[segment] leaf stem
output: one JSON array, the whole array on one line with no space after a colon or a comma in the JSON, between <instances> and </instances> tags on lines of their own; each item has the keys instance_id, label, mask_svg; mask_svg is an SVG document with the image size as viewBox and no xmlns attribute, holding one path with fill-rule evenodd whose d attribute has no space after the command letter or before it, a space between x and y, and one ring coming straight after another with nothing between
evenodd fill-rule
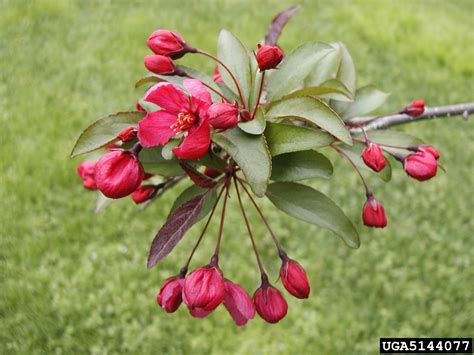
<instances>
[{"instance_id":1,"label":"leaf stem","mask_svg":"<svg viewBox=\"0 0 474 355\"><path fill-rule=\"evenodd\" d=\"M229 99L217 90L215 89L211 86L196 78L188 74L186 74L186 77L190 79L193 79L198 80L206 87L210 90L217 94L219 96L225 101L229 103L231 102Z\"/></svg>"},{"instance_id":2,"label":"leaf stem","mask_svg":"<svg viewBox=\"0 0 474 355\"><path fill-rule=\"evenodd\" d=\"M256 258L257 262L262 278L262 279L267 277L262 264L257 250L256 245L250 225L242 203L241 196L239 190L236 175L235 177L235 173L233 176L234 180L234 183L239 203L240 207L249 235Z\"/></svg>"},{"instance_id":3,"label":"leaf stem","mask_svg":"<svg viewBox=\"0 0 474 355\"><path fill-rule=\"evenodd\" d=\"M213 256L218 257L220 250L221 241L222 237L225 218L226 209L227 201L229 197L229 190L231 178L231 174L228 174L225 179L224 187L225 187L226 192L224 198L223 207L222 207L220 223L218 235L218 238L215 250Z\"/></svg>"},{"instance_id":4,"label":"leaf stem","mask_svg":"<svg viewBox=\"0 0 474 355\"><path fill-rule=\"evenodd\" d=\"M256 114L260 101L263 89L264 80L265 76L265 71L264 71L261 77L261 79L259 91L257 99L255 103L255 107L252 114L251 119L252 120L255 118Z\"/></svg>"},{"instance_id":5,"label":"leaf stem","mask_svg":"<svg viewBox=\"0 0 474 355\"><path fill-rule=\"evenodd\" d=\"M280 256L282 255L286 255L286 253L279 242L275 235L266 218L263 214L261 210L254 199L251 195L250 191L246 188L243 182L240 178L236 176L236 178L250 199L255 208L266 226L274 242L276 247L278 250Z\"/></svg>"},{"instance_id":6,"label":"leaf stem","mask_svg":"<svg viewBox=\"0 0 474 355\"><path fill-rule=\"evenodd\" d=\"M188 268L193 256L197 249L211 221L217 206L224 191L225 187L225 185L224 185L219 193L215 203L214 204L209 217L193 249L189 256L187 261L183 267L181 269L180 274L183 276L187 274Z\"/></svg>"},{"instance_id":7,"label":"leaf stem","mask_svg":"<svg viewBox=\"0 0 474 355\"><path fill-rule=\"evenodd\" d=\"M335 145L331 144L330 146L341 154L346 157L346 158L351 164L358 174L364 186L366 193L367 197L370 193L370 192L367 184L364 178L359 169L354 162L345 151L341 148Z\"/></svg>"},{"instance_id":8,"label":"leaf stem","mask_svg":"<svg viewBox=\"0 0 474 355\"><path fill-rule=\"evenodd\" d=\"M198 53L208 57L212 59L218 63L227 71L234 83L238 91L239 96L241 103L244 108L246 108L245 102L242 94L241 89L237 81L237 80L231 70L218 58L210 53L198 49L197 52Z\"/></svg>"},{"instance_id":9,"label":"leaf stem","mask_svg":"<svg viewBox=\"0 0 474 355\"><path fill-rule=\"evenodd\" d=\"M414 150L414 148L410 146L398 146L381 143L373 142L373 143L383 147L394 148L399 149L410 150ZM355 138L353 136L352 140L356 142L365 143L365 141L357 138Z\"/></svg>"}]
</instances>

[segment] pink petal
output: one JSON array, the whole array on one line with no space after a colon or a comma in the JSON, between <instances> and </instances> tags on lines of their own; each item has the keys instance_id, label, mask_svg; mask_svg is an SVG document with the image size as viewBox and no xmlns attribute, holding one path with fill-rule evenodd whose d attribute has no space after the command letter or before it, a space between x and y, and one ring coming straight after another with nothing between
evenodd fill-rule
<instances>
[{"instance_id":1,"label":"pink petal","mask_svg":"<svg viewBox=\"0 0 474 355\"><path fill-rule=\"evenodd\" d=\"M224 305L237 325L240 326L245 325L249 320L254 318L256 311L255 306L252 300L243 288L236 284L226 279L224 282L226 292L224 300Z\"/></svg>"},{"instance_id":2,"label":"pink petal","mask_svg":"<svg viewBox=\"0 0 474 355\"><path fill-rule=\"evenodd\" d=\"M206 311L202 309L190 309L189 307L189 311L192 317L199 318L203 318L210 314L213 311Z\"/></svg>"},{"instance_id":3,"label":"pink petal","mask_svg":"<svg viewBox=\"0 0 474 355\"><path fill-rule=\"evenodd\" d=\"M210 145L210 129L208 119L201 119L200 124L191 128L188 135L184 139L180 146L172 149L173 153L178 157L182 159L197 159L201 157L206 154Z\"/></svg>"},{"instance_id":4,"label":"pink petal","mask_svg":"<svg viewBox=\"0 0 474 355\"><path fill-rule=\"evenodd\" d=\"M140 144L144 147L151 147L165 144L176 134L170 127L176 122L177 118L175 114L164 111L149 112L138 124L138 137Z\"/></svg>"},{"instance_id":5,"label":"pink petal","mask_svg":"<svg viewBox=\"0 0 474 355\"><path fill-rule=\"evenodd\" d=\"M144 96L144 100L155 104L165 110L177 113L184 109L189 107L189 103L188 98L185 93L178 88L173 85L169 83L158 83L149 89Z\"/></svg>"},{"instance_id":6,"label":"pink petal","mask_svg":"<svg viewBox=\"0 0 474 355\"><path fill-rule=\"evenodd\" d=\"M210 105L212 103L211 98L211 96L207 89L202 83L202 82L196 79L188 79L184 80L183 84L188 91L191 95L192 96Z\"/></svg>"}]
</instances>

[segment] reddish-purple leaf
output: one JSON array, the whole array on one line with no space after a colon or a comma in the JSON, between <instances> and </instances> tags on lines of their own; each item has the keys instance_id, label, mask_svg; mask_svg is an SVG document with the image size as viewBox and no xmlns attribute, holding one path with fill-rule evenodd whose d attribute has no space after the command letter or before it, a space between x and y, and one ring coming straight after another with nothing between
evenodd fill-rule
<instances>
[{"instance_id":1,"label":"reddish-purple leaf","mask_svg":"<svg viewBox=\"0 0 474 355\"><path fill-rule=\"evenodd\" d=\"M187 163L183 161L180 161L180 166L195 184L200 187L203 188L207 189L212 188L216 186L217 182L209 177L201 173Z\"/></svg>"},{"instance_id":2,"label":"reddish-purple leaf","mask_svg":"<svg viewBox=\"0 0 474 355\"><path fill-rule=\"evenodd\" d=\"M193 198L188 201L175 210L159 231L152 242L148 258L147 267L150 268L170 253L182 238L187 231L195 222L203 206L207 193L204 193Z\"/></svg>"},{"instance_id":3,"label":"reddish-purple leaf","mask_svg":"<svg viewBox=\"0 0 474 355\"><path fill-rule=\"evenodd\" d=\"M280 35L283 28L296 11L300 8L300 5L295 5L281 12L275 16L267 31L265 38L265 45L275 46L276 45Z\"/></svg>"}]
</instances>

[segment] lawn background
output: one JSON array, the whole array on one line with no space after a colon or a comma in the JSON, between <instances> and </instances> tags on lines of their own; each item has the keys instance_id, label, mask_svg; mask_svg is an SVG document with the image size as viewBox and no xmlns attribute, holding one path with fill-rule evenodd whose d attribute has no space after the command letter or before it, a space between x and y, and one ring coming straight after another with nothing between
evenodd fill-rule
<instances>
[{"instance_id":1,"label":"lawn background","mask_svg":"<svg viewBox=\"0 0 474 355\"><path fill-rule=\"evenodd\" d=\"M0 337L0 353L42 353L237 354L378 353L379 337L470 337L474 334L473 199L473 122L452 118L407 125L399 129L415 134L439 149L446 172L423 184L408 178L398 166L389 185L375 178L369 182L385 206L390 224L384 231L362 228L359 214L364 201L362 186L346 162L335 158L336 177L332 180L312 183L333 198L357 224L363 244L359 250L351 250L329 232L288 218L265 202L267 214L290 255L306 266L312 286L312 296L304 301L288 298L290 312L281 323L270 326L257 317L244 328L235 327L223 306L204 321L190 318L184 308L171 316L158 309L154 299L162 280L178 271L199 231L195 227L170 256L151 272L146 270L145 261L151 239L162 223L172 202L184 184L141 213L127 198L95 216L91 211L96 194L84 191L74 169L80 160L70 161L67 157L81 129L108 113L132 108L141 91L132 86L145 71L142 64L147 36L157 27L179 30L191 45L215 52L215 40L221 27L233 31L250 48L262 37L273 15L293 2L285 1L132 1L0 0L0 94L1 144ZM360 1L301 1L303 7L285 30L279 44L287 51L306 40L344 41L357 64L359 86L372 82L393 94L381 112L392 112L413 99L424 98L429 106L474 101L473 73L474 69L474 1ZM234 200L225 230L221 264L226 276L244 285L250 293L259 285L256 265ZM277 255L256 214L250 213L263 259L274 281L279 265ZM208 262L217 230L214 224L193 265L197 266ZM211 72L213 64L202 58L190 56L184 61Z\"/></svg>"}]
</instances>

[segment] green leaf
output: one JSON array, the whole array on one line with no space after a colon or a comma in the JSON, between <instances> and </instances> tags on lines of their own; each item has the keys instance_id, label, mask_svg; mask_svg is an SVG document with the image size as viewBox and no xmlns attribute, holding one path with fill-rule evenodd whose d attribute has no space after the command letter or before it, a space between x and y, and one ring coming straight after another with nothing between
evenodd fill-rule
<instances>
[{"instance_id":1,"label":"green leaf","mask_svg":"<svg viewBox=\"0 0 474 355\"><path fill-rule=\"evenodd\" d=\"M353 97L351 93L341 82L336 79L329 79L318 86L308 87L298 90L290 94L285 96L284 99L295 97L306 96L315 96L321 98L332 99L340 101L344 101L349 102L353 101Z\"/></svg>"},{"instance_id":2,"label":"green leaf","mask_svg":"<svg viewBox=\"0 0 474 355\"><path fill-rule=\"evenodd\" d=\"M395 146L407 147L419 145L425 143L421 139L406 133L398 131L386 130L376 130L372 131L367 132L369 139L376 143L380 143ZM382 147L388 151L397 154L406 154L406 150L389 147Z\"/></svg>"},{"instance_id":3,"label":"green leaf","mask_svg":"<svg viewBox=\"0 0 474 355\"><path fill-rule=\"evenodd\" d=\"M245 132L254 135L260 135L264 132L266 127L266 123L262 109L259 107L257 110L256 116L253 120L246 122L240 122L237 126Z\"/></svg>"},{"instance_id":4,"label":"green leaf","mask_svg":"<svg viewBox=\"0 0 474 355\"><path fill-rule=\"evenodd\" d=\"M241 89L245 105L247 105L248 98L250 94L251 83L250 76L250 67L249 56L246 49L237 37L235 37L229 30L221 30L218 38L217 51L218 57L229 69L234 75ZM219 68L223 82L237 94L238 91L234 82L227 71L219 64Z\"/></svg>"},{"instance_id":5,"label":"green leaf","mask_svg":"<svg viewBox=\"0 0 474 355\"><path fill-rule=\"evenodd\" d=\"M387 164L383 170L378 173L373 170L367 166L364 162L361 157L362 152L365 147L365 144L357 142L354 142L353 146L349 146L345 145L341 146L341 147L357 167L362 170L370 172L386 182L390 181L392 176L392 169L390 161L387 158Z\"/></svg>"},{"instance_id":6,"label":"green leaf","mask_svg":"<svg viewBox=\"0 0 474 355\"><path fill-rule=\"evenodd\" d=\"M138 101L141 107L147 112L154 112L160 110L161 108L157 105L151 102L146 101L142 99L139 99Z\"/></svg>"},{"instance_id":7,"label":"green leaf","mask_svg":"<svg viewBox=\"0 0 474 355\"><path fill-rule=\"evenodd\" d=\"M109 115L98 120L83 131L77 141L71 153L71 158L86 153L99 149L116 140L117 140L117 135L124 129L131 126L136 126L139 121L145 116L145 113L137 111L131 111L127 112L120 112Z\"/></svg>"},{"instance_id":8,"label":"green leaf","mask_svg":"<svg viewBox=\"0 0 474 355\"><path fill-rule=\"evenodd\" d=\"M281 98L302 86L304 79L315 66L317 62L334 50L330 45L322 42L313 41L305 43L298 47L285 57L279 66L278 70L272 72L267 84L267 101L276 100Z\"/></svg>"},{"instance_id":9,"label":"green leaf","mask_svg":"<svg viewBox=\"0 0 474 355\"><path fill-rule=\"evenodd\" d=\"M354 101L347 106L346 110L342 113L342 117L345 119L364 115L373 111L382 105L386 100L390 94L380 91L376 87L372 85L368 85L361 88L357 89Z\"/></svg>"},{"instance_id":10,"label":"green leaf","mask_svg":"<svg viewBox=\"0 0 474 355\"><path fill-rule=\"evenodd\" d=\"M213 135L213 141L223 148L237 163L242 170L252 190L257 196L261 197L265 195L266 190L271 173L271 159L265 139L264 135L257 136L247 134L237 127L222 133L217 133Z\"/></svg>"},{"instance_id":11,"label":"green leaf","mask_svg":"<svg viewBox=\"0 0 474 355\"><path fill-rule=\"evenodd\" d=\"M153 83L157 83L163 81L165 81L164 80L152 73L148 73L146 76L138 80L135 84L135 88L137 88L146 84Z\"/></svg>"},{"instance_id":12,"label":"green leaf","mask_svg":"<svg viewBox=\"0 0 474 355\"><path fill-rule=\"evenodd\" d=\"M360 247L360 242L358 234L353 224L339 207L329 198L320 192L310 187L295 183L283 182L278 182L268 185L267 196L276 207L291 216L309 223L329 229L339 236L349 247L356 248Z\"/></svg>"},{"instance_id":13,"label":"green leaf","mask_svg":"<svg viewBox=\"0 0 474 355\"><path fill-rule=\"evenodd\" d=\"M263 72L259 70L257 61L253 53L249 54L250 63L251 85L251 90L249 99L249 103L248 107L250 112L256 105L256 102L258 98L259 94L262 77Z\"/></svg>"},{"instance_id":14,"label":"green leaf","mask_svg":"<svg viewBox=\"0 0 474 355\"><path fill-rule=\"evenodd\" d=\"M194 184L184 190L175 200L171 209L169 213L168 218L182 205L193 198L199 195L203 194L208 190L199 187ZM204 201L201 211L196 219L195 223L205 217L211 211L213 206L217 199L217 194L215 190L213 190L206 195Z\"/></svg>"},{"instance_id":15,"label":"green leaf","mask_svg":"<svg viewBox=\"0 0 474 355\"><path fill-rule=\"evenodd\" d=\"M282 154L272 158L272 171L271 180L278 181L296 181L319 177L328 179L332 176L333 170L332 164L324 155L311 150Z\"/></svg>"},{"instance_id":16,"label":"green leaf","mask_svg":"<svg viewBox=\"0 0 474 355\"><path fill-rule=\"evenodd\" d=\"M205 166L208 167L216 169L222 169L226 167L227 163L217 155L213 152L211 151L206 154L206 155L199 159L200 163Z\"/></svg>"},{"instance_id":17,"label":"green leaf","mask_svg":"<svg viewBox=\"0 0 474 355\"><path fill-rule=\"evenodd\" d=\"M274 156L285 153L298 151L318 148L330 145L335 140L332 136L325 132L319 130L282 123L275 123L267 122L267 126L265 131L265 135L271 155Z\"/></svg>"},{"instance_id":18,"label":"green leaf","mask_svg":"<svg viewBox=\"0 0 474 355\"><path fill-rule=\"evenodd\" d=\"M345 143L351 145L352 143L352 139L350 134L341 118L323 102L315 98L309 97L296 97L279 101L272 105L265 115L266 119L293 118L300 119L313 124L317 125Z\"/></svg>"},{"instance_id":19,"label":"green leaf","mask_svg":"<svg viewBox=\"0 0 474 355\"><path fill-rule=\"evenodd\" d=\"M180 140L178 139L171 139L169 142L162 147L161 152L162 157L166 160L171 160L176 159L172 151L172 149L178 146L180 142Z\"/></svg>"},{"instance_id":20,"label":"green leaf","mask_svg":"<svg viewBox=\"0 0 474 355\"><path fill-rule=\"evenodd\" d=\"M143 166L146 172L151 173L158 175L167 177L178 176L185 174L184 173L179 165L178 161L175 157L170 160L165 160L162 154L162 147L156 147L152 148L145 148L141 151L139 155L139 159Z\"/></svg>"}]
</instances>

